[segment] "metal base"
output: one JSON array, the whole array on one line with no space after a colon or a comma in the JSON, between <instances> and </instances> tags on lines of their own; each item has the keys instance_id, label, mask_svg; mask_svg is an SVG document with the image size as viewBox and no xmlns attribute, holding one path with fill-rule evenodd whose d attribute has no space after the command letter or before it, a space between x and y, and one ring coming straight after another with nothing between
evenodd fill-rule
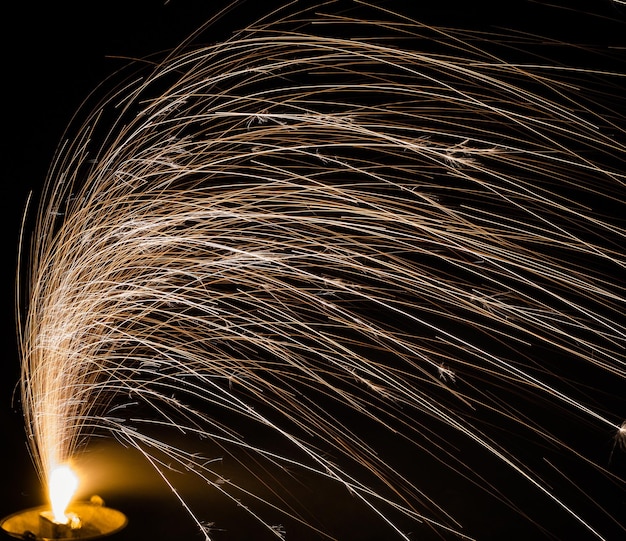
<instances>
[{"instance_id":1,"label":"metal base","mask_svg":"<svg viewBox=\"0 0 626 541\"><path fill-rule=\"evenodd\" d=\"M50 539L61 540L89 540L107 536L115 533L124 528L128 522L125 515L117 510L105 507L99 497L94 497L88 502L76 502L69 505L66 513L79 518L79 527L72 528L64 525L58 528L52 528L47 524L48 520L49 507L45 506L32 508L20 511L6 517L0 522L0 526L4 532L15 538L46 541Z\"/></svg>"}]
</instances>

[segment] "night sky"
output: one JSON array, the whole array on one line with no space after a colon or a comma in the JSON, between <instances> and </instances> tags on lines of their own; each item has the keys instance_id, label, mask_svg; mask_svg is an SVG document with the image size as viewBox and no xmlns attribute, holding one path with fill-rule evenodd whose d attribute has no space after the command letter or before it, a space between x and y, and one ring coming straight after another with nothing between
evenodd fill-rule
<instances>
[{"instance_id":1,"label":"night sky","mask_svg":"<svg viewBox=\"0 0 626 541\"><path fill-rule=\"evenodd\" d=\"M18 358L15 334L15 273L21 221L29 192L38 193L66 126L82 101L100 82L133 59L172 49L228 2L220 1L161 0L149 1L91 0L87 2L44 2L39 8L18 1L4 18L3 47L4 113L3 176L0 199L4 252L2 291L2 332L3 370L0 412L3 429L3 450L8 458L0 500L0 516L42 503L38 485L26 448L19 406L10 399L19 376ZM626 72L626 11L610 0L501 1L498 8L483 0L469 2L440 0L436 2L414 2L426 6L410 8L409 15L424 22L489 31L504 32L509 28L590 46L607 54L592 56L580 50L585 63L596 62L595 67ZM110 451L109 456L122 456L111 471L121 471L120 475L136 476L136 487L145 479L145 488L128 493L112 488L103 495L111 506L121 509L131 518L128 528L113 539L201 539L175 498L160 488L157 481L133 454ZM448 482L456 488L447 492L451 509L466 517L471 534L482 540L517 539L554 539L529 525L517 515L495 507L493 516L472 509L483 509L472 496L463 496L468 488L452 479L429 479L425 472L425 485L436 491ZM327 518L337 524L342 540L385 540L386 530L362 515L345 499ZM258 5L275 6L279 1L238 2L197 39L197 43L220 41L264 12ZM216 501L211 501L218 524L232 525L215 533L215 540L251 539L236 529L245 529L245 518ZM609 506L626 514L626 495L618 487L607 495ZM378 2L394 10L408 12L402 1ZM615 473L624 477L624 458L615 457ZM608 432L599 456L611 447L612 435ZM585 539L575 527L565 539ZM615 398L615 405L624 407L625 388L622 395ZM303 533L286 539L300 541L310 538ZM549 528L550 515L548 510L542 524ZM606 529L618 538L619 526Z\"/></svg>"}]
</instances>

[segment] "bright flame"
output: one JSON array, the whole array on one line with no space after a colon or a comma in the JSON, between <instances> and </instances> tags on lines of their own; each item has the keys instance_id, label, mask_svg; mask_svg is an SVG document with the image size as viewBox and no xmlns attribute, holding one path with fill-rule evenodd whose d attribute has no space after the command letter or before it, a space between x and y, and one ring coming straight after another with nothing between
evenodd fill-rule
<instances>
[{"instance_id":1,"label":"bright flame","mask_svg":"<svg viewBox=\"0 0 626 541\"><path fill-rule=\"evenodd\" d=\"M78 478L68 465L61 465L52 470L49 480L49 495L54 521L61 524L66 524L69 520L65 513L68 505L78 486Z\"/></svg>"}]
</instances>

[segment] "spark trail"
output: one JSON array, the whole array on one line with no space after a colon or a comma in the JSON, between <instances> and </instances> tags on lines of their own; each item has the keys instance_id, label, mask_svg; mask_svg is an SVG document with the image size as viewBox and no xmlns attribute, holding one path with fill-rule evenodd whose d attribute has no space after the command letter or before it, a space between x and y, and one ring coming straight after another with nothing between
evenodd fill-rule
<instances>
[{"instance_id":1,"label":"spark trail","mask_svg":"<svg viewBox=\"0 0 626 541\"><path fill-rule=\"evenodd\" d=\"M591 537L604 538L603 526L572 505L567 493L555 493L537 462L561 454L592 472L594 483L623 487L624 480L580 445L581 430L622 444L624 412L607 409L606 398L624 389L624 223L626 192L620 156L624 154L624 117L597 101L622 75L548 64L508 62L488 50L489 37L428 27L386 14L384 21L328 16L315 20L307 13L250 27L223 43L179 50L120 85L97 106L55 160L40 203L27 266L23 266L27 312L21 324L22 393L33 458L44 483L51 468L80 454L93 435L109 435L138 449L179 495L170 472L179 469L250 513L271 535L288 539L290 530L272 520L275 509L332 539L273 481L277 471L301 472L340 485L401 539L409 539L407 523L450 539L473 537L409 472L399 469L394 455L373 432L387 433L392 444L483 489L533 522L533 514L460 450L465 448L506 469L536 491L538 500L577 522ZM262 495L222 476L214 461L188 447L196 439L219 455L234 456L263 486ZM179 497L209 539L203 509L193 509ZM593 388L594 377L609 381L609 389ZM529 442L521 454L512 434Z\"/></svg>"}]
</instances>

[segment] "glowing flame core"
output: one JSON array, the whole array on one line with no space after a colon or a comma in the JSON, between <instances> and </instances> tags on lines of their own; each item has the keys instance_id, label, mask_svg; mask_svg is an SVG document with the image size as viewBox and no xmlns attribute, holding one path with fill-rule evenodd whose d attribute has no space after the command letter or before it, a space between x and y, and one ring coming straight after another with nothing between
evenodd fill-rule
<instances>
[{"instance_id":1,"label":"glowing flame core","mask_svg":"<svg viewBox=\"0 0 626 541\"><path fill-rule=\"evenodd\" d=\"M61 524L67 524L69 520L65 512L78 486L78 478L68 465L62 465L53 469L50 475L49 482L49 495L54 521Z\"/></svg>"}]
</instances>

